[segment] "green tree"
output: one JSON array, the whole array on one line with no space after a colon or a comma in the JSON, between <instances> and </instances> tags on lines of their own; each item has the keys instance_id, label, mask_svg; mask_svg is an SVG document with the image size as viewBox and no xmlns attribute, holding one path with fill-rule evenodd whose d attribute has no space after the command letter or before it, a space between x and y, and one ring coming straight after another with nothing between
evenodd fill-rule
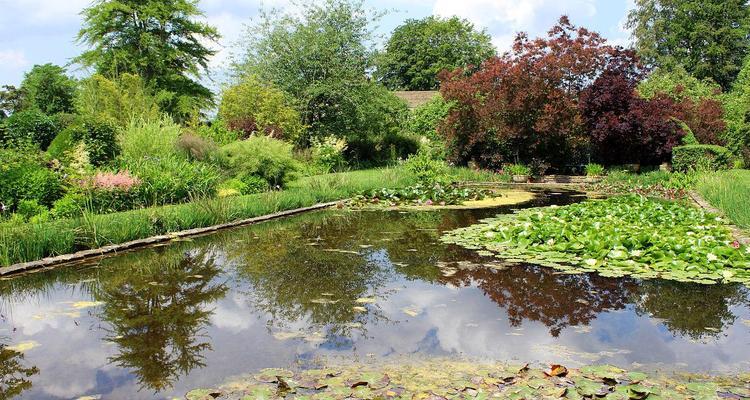
<instances>
[{"instance_id":1,"label":"green tree","mask_svg":"<svg viewBox=\"0 0 750 400\"><path fill-rule=\"evenodd\" d=\"M687 99L694 101L699 101L706 98L718 98L721 92L721 88L716 83L709 79L700 80L690 75L683 66L678 66L670 70L663 68L656 69L648 78L640 83L637 88L638 93L642 98L651 99L655 97L660 93L666 94L673 100L677 102L681 102Z\"/></svg>"},{"instance_id":2,"label":"green tree","mask_svg":"<svg viewBox=\"0 0 750 400\"><path fill-rule=\"evenodd\" d=\"M25 76L20 88L25 94L23 105L23 109L37 109L48 115L60 113L72 113L74 108L73 101L75 95L77 83L73 79L66 75L65 68L49 63L42 65L35 65Z\"/></svg>"},{"instance_id":3,"label":"green tree","mask_svg":"<svg viewBox=\"0 0 750 400\"><path fill-rule=\"evenodd\" d=\"M741 69L742 62L750 47L750 8L746 0L636 0L636 6L628 15L627 26L632 29L638 52L648 64L671 68L682 64L688 72L699 79L711 78L727 90Z\"/></svg>"},{"instance_id":4,"label":"green tree","mask_svg":"<svg viewBox=\"0 0 750 400\"><path fill-rule=\"evenodd\" d=\"M366 73L372 65L373 53L373 25L383 15L365 8L360 0L327 0L316 4L310 3L302 4L299 13L285 14L276 11L262 12L258 22L249 28L245 38L245 56L236 64L236 74L241 77L252 74L286 92L295 100L304 125L309 127L308 135L300 140L300 145L308 145L311 139L331 136L342 137L350 144L349 157L371 160L381 153L372 149L388 149L387 138L397 132L407 107L385 89L368 81Z\"/></svg>"},{"instance_id":5,"label":"green tree","mask_svg":"<svg viewBox=\"0 0 750 400\"><path fill-rule=\"evenodd\" d=\"M0 91L0 121L8 117L14 113L22 110L26 95L24 90L11 85L4 85Z\"/></svg>"},{"instance_id":6,"label":"green tree","mask_svg":"<svg viewBox=\"0 0 750 400\"><path fill-rule=\"evenodd\" d=\"M496 53L490 37L485 31L478 31L469 21L455 17L448 19L431 16L420 20L411 19L396 28L386 45L385 50L377 58L376 78L391 90L434 90L439 87L438 72L479 64Z\"/></svg>"},{"instance_id":7,"label":"green tree","mask_svg":"<svg viewBox=\"0 0 750 400\"><path fill-rule=\"evenodd\" d=\"M212 97L211 91L197 81L202 73L207 71L209 58L216 52L206 46L206 42L217 41L220 36L215 28L197 20L204 15L199 9L197 0L175 0L166 2L158 0L97 0L83 11L84 25L78 35L79 42L91 48L74 60L82 65L95 67L97 72L109 78L114 78L125 72L142 76L144 81L156 91L163 110L169 112L176 120L184 121L197 110L210 104Z\"/></svg>"}]
</instances>

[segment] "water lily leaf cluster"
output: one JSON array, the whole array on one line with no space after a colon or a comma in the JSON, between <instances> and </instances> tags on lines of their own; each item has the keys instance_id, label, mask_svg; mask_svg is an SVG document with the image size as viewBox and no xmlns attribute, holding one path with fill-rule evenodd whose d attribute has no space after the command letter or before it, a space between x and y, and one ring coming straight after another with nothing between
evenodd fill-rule
<instances>
[{"instance_id":1,"label":"water lily leaf cluster","mask_svg":"<svg viewBox=\"0 0 750 400\"><path fill-rule=\"evenodd\" d=\"M488 364L437 359L421 362L408 362L379 365L355 363L345 366L296 372L280 369L266 369L255 375L230 382L217 389L197 389L185 396L189 400L237 399L431 399L436 400L459 399L622 399L702 399L741 398L748 395L747 377L726 377L716 378L695 376L673 377L650 375L638 372L630 372L611 366L589 366L578 369L557 365L540 368L532 368L526 365Z\"/></svg>"},{"instance_id":2,"label":"water lily leaf cluster","mask_svg":"<svg viewBox=\"0 0 750 400\"><path fill-rule=\"evenodd\" d=\"M368 191L356 197L352 200L352 204L356 206L373 205L383 205L388 207L392 207L408 205L423 206L442 205L459 205L467 201L477 201L492 196L493 191L481 188L465 187L454 185L446 185L436 184L434 185L417 185L409 187L397 189L382 188Z\"/></svg>"},{"instance_id":3,"label":"water lily leaf cluster","mask_svg":"<svg viewBox=\"0 0 750 400\"><path fill-rule=\"evenodd\" d=\"M737 282L750 285L750 249L734 240L726 222L721 218L685 203L651 199L635 195L628 195L558 207L533 208L485 220L479 224L449 232L441 239L445 242L457 244L467 248L480 250L484 255L492 255L510 262L525 262L554 268L570 273L596 272L605 277L631 276L643 279L659 278L707 284L722 282Z\"/></svg>"}]
</instances>

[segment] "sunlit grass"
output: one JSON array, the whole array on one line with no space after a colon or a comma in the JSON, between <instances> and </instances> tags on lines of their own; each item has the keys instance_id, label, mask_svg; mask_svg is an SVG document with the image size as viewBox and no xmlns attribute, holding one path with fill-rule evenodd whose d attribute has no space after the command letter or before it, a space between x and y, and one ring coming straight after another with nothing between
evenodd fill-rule
<instances>
[{"instance_id":1,"label":"sunlit grass","mask_svg":"<svg viewBox=\"0 0 750 400\"><path fill-rule=\"evenodd\" d=\"M363 191L384 187L395 188L416 184L416 179L401 168L384 168L314 176L303 178L294 182L287 190L219 199L198 200L190 203L158 207L101 215L86 213L80 218L33 224L13 225L0 223L0 265L4 266L82 250L96 248L178 231L211 226L297 208L348 198ZM456 170L460 175L460 180L490 180L493 175L465 170Z\"/></svg>"},{"instance_id":2,"label":"sunlit grass","mask_svg":"<svg viewBox=\"0 0 750 400\"><path fill-rule=\"evenodd\" d=\"M702 175L698 182L696 188L699 193L710 203L715 207L719 209L731 220L737 225L745 229L750 229L750 170L733 170Z\"/></svg>"}]
</instances>

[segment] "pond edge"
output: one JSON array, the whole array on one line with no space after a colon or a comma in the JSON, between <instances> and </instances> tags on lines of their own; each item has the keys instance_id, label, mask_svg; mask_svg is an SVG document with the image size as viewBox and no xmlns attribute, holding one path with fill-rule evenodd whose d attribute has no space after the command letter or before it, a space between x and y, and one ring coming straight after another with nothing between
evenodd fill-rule
<instances>
[{"instance_id":1,"label":"pond edge","mask_svg":"<svg viewBox=\"0 0 750 400\"><path fill-rule=\"evenodd\" d=\"M135 240L123 243L104 246L96 249L92 249L56 256L44 258L40 260L15 264L0 268L0 277L6 277L24 273L50 269L99 258L121 252L143 248L149 246L172 241L176 239L195 237L220 231L226 229L250 225L291 216L312 211L321 210L342 204L347 200L339 200L334 202L321 203L306 207L282 211L257 217L239 220L212 226L187 230Z\"/></svg>"}]
</instances>

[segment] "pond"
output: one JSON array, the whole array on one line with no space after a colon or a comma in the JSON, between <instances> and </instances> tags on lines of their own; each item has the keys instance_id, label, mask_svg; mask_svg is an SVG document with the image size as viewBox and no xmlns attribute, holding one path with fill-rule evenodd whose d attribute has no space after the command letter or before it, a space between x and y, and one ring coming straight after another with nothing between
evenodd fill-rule
<instances>
[{"instance_id":1,"label":"pond","mask_svg":"<svg viewBox=\"0 0 750 400\"><path fill-rule=\"evenodd\" d=\"M42 272L0 282L0 366L5 377L14 376L5 393L31 399L67 399L96 394L106 399L180 398L191 388L216 386L229 377L268 367L304 368L317 366L325 359L377 360L404 357L457 357L474 359L579 365L603 362L630 368L725 373L750 370L750 292L742 285L706 286L657 280L613 279L590 275L566 275L541 266L521 265L499 270L482 267L494 260L438 240L442 232L469 225L496 214L512 212L512 206L497 209L408 212L327 210L121 255L90 264ZM543 193L529 206L564 204L581 200L565 193Z\"/></svg>"}]
</instances>

